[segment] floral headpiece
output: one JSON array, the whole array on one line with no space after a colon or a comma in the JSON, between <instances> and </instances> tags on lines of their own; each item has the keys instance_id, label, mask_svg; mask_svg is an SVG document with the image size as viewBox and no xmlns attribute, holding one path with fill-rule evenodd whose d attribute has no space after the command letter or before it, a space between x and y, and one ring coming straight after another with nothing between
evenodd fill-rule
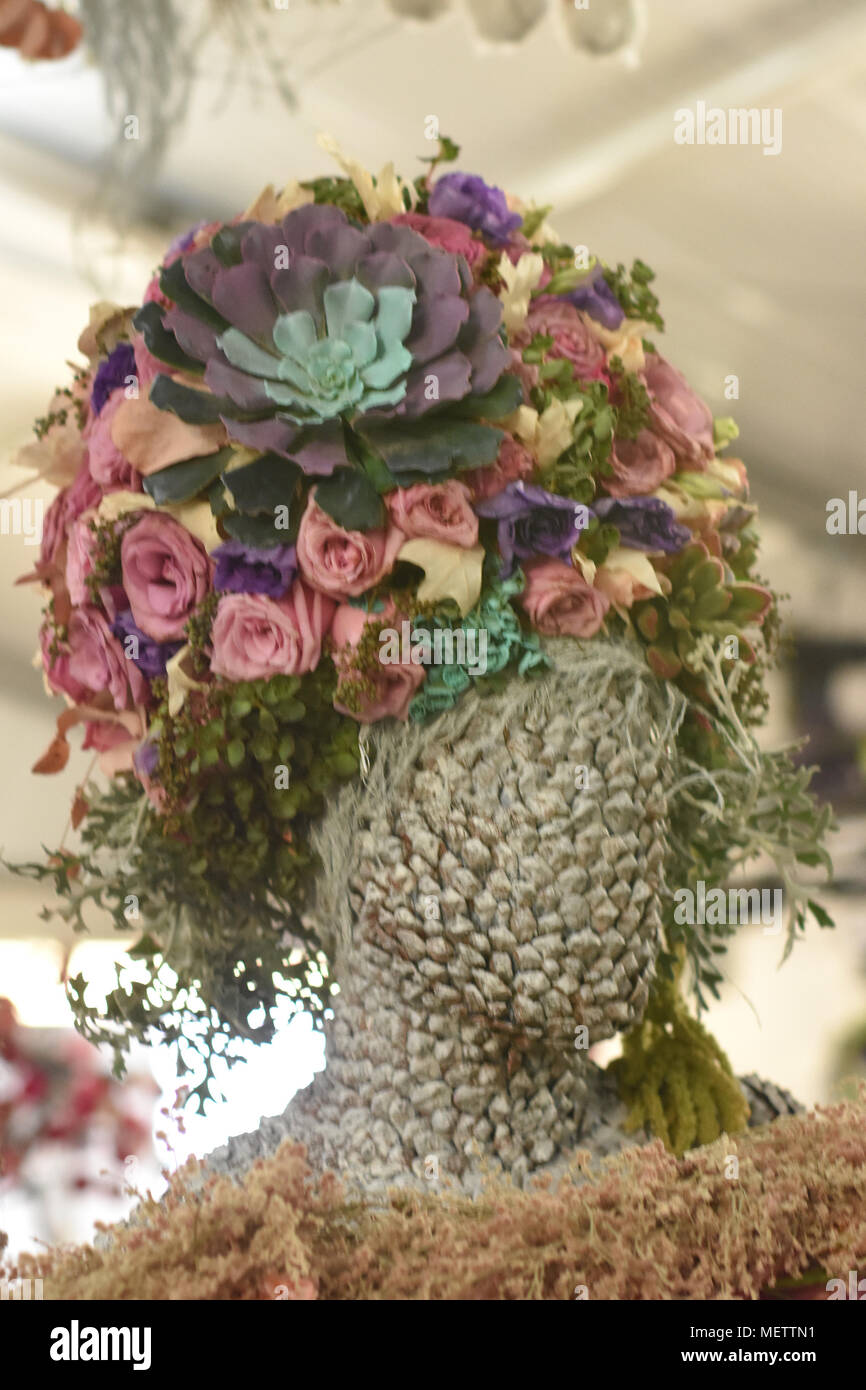
<instances>
[{"instance_id":1,"label":"floral headpiece","mask_svg":"<svg viewBox=\"0 0 866 1390\"><path fill-rule=\"evenodd\" d=\"M428 173L407 186L388 165L376 179L336 152L347 174L266 192L235 222L202 224L173 243L137 310L98 305L79 345L89 361L57 398L23 459L63 486L48 512L36 575L49 594L41 637L46 684L68 701L39 772L59 770L68 757L67 730L78 721L113 781L107 794L81 789L74 810L84 849L59 853L49 867L79 926L88 894L110 908L119 926L144 925L135 953L152 966L151 982L117 994L108 1016L140 1029L187 1008L212 1031L266 1037L270 1022L250 1025L251 1012L274 1005L274 973L305 1007L324 1009L326 960L300 923L314 864L308 832L341 782L359 775L362 726L385 719L429 721L471 689L545 671L545 635L625 635L644 646L649 666L689 696L688 749L707 768L724 758L702 656L708 638L754 670L738 684L736 717L747 725L759 716L772 594L753 578L756 538L743 463L719 456L738 432L730 419L719 420L655 346L662 322L646 265L613 268L562 241L545 222L547 209L527 207L475 176L437 170L457 149L445 140ZM431 659L437 632L465 642L445 665ZM96 1036L103 1024L71 984L80 1023Z\"/></svg>"}]
</instances>

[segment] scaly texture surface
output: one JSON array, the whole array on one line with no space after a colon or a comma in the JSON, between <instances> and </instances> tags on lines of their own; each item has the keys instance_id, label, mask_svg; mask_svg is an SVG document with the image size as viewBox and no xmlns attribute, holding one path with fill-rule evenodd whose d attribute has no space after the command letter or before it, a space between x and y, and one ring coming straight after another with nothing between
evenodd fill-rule
<instances>
[{"instance_id":1,"label":"scaly texture surface","mask_svg":"<svg viewBox=\"0 0 866 1390\"><path fill-rule=\"evenodd\" d=\"M321 828L317 845L325 863L317 915L336 924L336 974L341 986L327 1034L327 1069L261 1132L214 1156L219 1167L240 1168L288 1135L306 1143L313 1165L346 1173L365 1187L399 1180L424 1184L442 1173L472 1188L483 1171L505 1171L519 1184L585 1143L602 1154L626 1143L617 1096L587 1057L587 1047L631 1026L644 1013L659 940L666 830L666 797L679 704L625 643L550 643L556 667L541 680L514 682L495 696L474 696L421 731L376 730L370 741L371 771L362 789L348 788Z\"/></svg>"}]
</instances>

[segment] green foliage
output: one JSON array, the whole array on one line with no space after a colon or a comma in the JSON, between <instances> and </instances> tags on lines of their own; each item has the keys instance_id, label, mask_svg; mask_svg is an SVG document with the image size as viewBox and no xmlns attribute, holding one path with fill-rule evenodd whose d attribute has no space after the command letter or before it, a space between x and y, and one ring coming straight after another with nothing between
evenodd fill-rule
<instances>
[{"instance_id":1,"label":"green foliage","mask_svg":"<svg viewBox=\"0 0 866 1390\"><path fill-rule=\"evenodd\" d=\"M568 397L580 396L582 405L574 423L572 443L543 474L542 484L551 491L587 504L591 503L596 493L595 477L610 475L609 457L616 426L616 411L610 402L605 382L594 381L583 383L568 392ZM542 412L555 398L555 393L546 388L533 391L533 406Z\"/></svg>"},{"instance_id":2,"label":"green foliage","mask_svg":"<svg viewBox=\"0 0 866 1390\"><path fill-rule=\"evenodd\" d=\"M664 331L664 322L659 312L659 300L650 287L656 275L641 259L634 259L630 273L621 262L614 270L607 267L604 271L604 278L621 305L627 317L642 320Z\"/></svg>"},{"instance_id":3,"label":"green foliage","mask_svg":"<svg viewBox=\"0 0 866 1390\"><path fill-rule=\"evenodd\" d=\"M636 439L642 430L648 428L650 416L650 400L648 391L636 373L625 371L620 358L613 357L609 366L615 374L616 414L615 434L619 437L630 440Z\"/></svg>"},{"instance_id":4,"label":"green foliage","mask_svg":"<svg viewBox=\"0 0 866 1390\"><path fill-rule=\"evenodd\" d=\"M749 1109L725 1053L701 1023L689 1014L678 988L678 970L672 978L658 978L642 1021L625 1036L622 1056L610 1065L623 1098L630 1108L626 1125L631 1131L646 1127L677 1156L698 1145L710 1144L723 1133L731 1134L746 1128Z\"/></svg>"},{"instance_id":5,"label":"green foliage","mask_svg":"<svg viewBox=\"0 0 866 1390\"><path fill-rule=\"evenodd\" d=\"M302 182L300 186L313 192L315 204L331 204L340 208L350 217L360 222L366 223L368 219L361 197L354 183L349 178L327 176Z\"/></svg>"},{"instance_id":6,"label":"green foliage","mask_svg":"<svg viewBox=\"0 0 866 1390\"><path fill-rule=\"evenodd\" d=\"M277 1002L286 996L321 1022L328 1002L326 943L300 924L316 863L309 845L309 830L331 792L359 771L358 726L332 709L336 673L327 660L313 674L224 686L191 695L180 713L170 717L163 701L149 729L159 741L155 782L164 789L165 805L159 815L132 776L115 778L106 792L87 787L80 850L53 854L46 864L23 864L13 871L52 884L62 903L45 915L56 913L77 931L87 930L95 908L108 914L118 932L141 928L132 952L147 971L144 983L118 982L104 1011L87 1003L83 978L70 981L69 998L80 1032L113 1048L118 1075L132 1039L177 1041L205 1072L192 1094L207 1098L214 1056L223 1055L231 1038L270 1039Z\"/></svg>"},{"instance_id":7,"label":"green foliage","mask_svg":"<svg viewBox=\"0 0 866 1390\"><path fill-rule=\"evenodd\" d=\"M825 844L834 825L831 807L819 804L809 789L814 769L796 765L791 750L762 751L739 712L738 686L746 669L741 662L725 663L712 638L705 635L694 650L708 703L692 704L678 739L679 762L676 783L669 799L670 817L665 873L670 895L666 898L664 919L667 948L658 959L661 973L670 977L679 951L685 950L699 1008L707 1007L706 991L717 999L722 976L717 964L737 926L733 924L679 924L674 920L672 891L704 881L708 890L720 886L760 854L771 859L782 888L788 927L783 954L785 960L811 917L823 928L833 924L814 897L815 887L803 881L803 868L822 867L828 875L833 869Z\"/></svg>"}]
</instances>

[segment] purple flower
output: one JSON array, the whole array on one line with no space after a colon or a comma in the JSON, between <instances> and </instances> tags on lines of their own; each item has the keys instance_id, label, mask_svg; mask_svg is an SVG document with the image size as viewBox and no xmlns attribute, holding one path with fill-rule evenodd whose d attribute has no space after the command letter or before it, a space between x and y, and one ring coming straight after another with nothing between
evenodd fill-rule
<instances>
[{"instance_id":1,"label":"purple flower","mask_svg":"<svg viewBox=\"0 0 866 1390\"><path fill-rule=\"evenodd\" d=\"M679 550L693 538L689 528L678 522L672 509L660 499L652 497L619 498L600 498L593 503L592 512L600 519L616 526L620 534L620 542L623 546L640 550L674 552Z\"/></svg>"},{"instance_id":2,"label":"purple flower","mask_svg":"<svg viewBox=\"0 0 866 1390\"><path fill-rule=\"evenodd\" d=\"M146 678L151 679L165 676L167 663L184 644L179 641L161 643L144 633L135 623L131 610L127 608L119 612L111 625L111 632L124 646L124 652ZM134 638L137 645L127 647L127 638Z\"/></svg>"},{"instance_id":3,"label":"purple flower","mask_svg":"<svg viewBox=\"0 0 866 1390\"><path fill-rule=\"evenodd\" d=\"M229 540L211 552L216 561L214 587L217 591L266 595L272 598L282 596L289 588L297 575L296 546L277 546L269 548L252 548L236 540Z\"/></svg>"},{"instance_id":4,"label":"purple flower","mask_svg":"<svg viewBox=\"0 0 866 1390\"><path fill-rule=\"evenodd\" d=\"M151 779L155 774L159 759L159 752L157 743L152 740L147 740L139 746L133 757L134 768L139 775Z\"/></svg>"},{"instance_id":5,"label":"purple flower","mask_svg":"<svg viewBox=\"0 0 866 1390\"><path fill-rule=\"evenodd\" d=\"M166 262L172 256L183 252L190 248L199 232L209 224L203 219L184 232L175 237L170 244L166 253Z\"/></svg>"},{"instance_id":6,"label":"purple flower","mask_svg":"<svg viewBox=\"0 0 866 1390\"><path fill-rule=\"evenodd\" d=\"M480 232L496 245L504 244L521 225L522 219L519 214L510 212L502 189L486 184L480 176L455 172L443 176L435 184L429 196L428 211L431 216L450 218Z\"/></svg>"},{"instance_id":7,"label":"purple flower","mask_svg":"<svg viewBox=\"0 0 866 1390\"><path fill-rule=\"evenodd\" d=\"M599 262L587 277L579 286L561 297L565 299L577 308L584 311L592 318L610 330L618 328L625 316L623 309L605 280L602 266Z\"/></svg>"},{"instance_id":8,"label":"purple flower","mask_svg":"<svg viewBox=\"0 0 866 1390\"><path fill-rule=\"evenodd\" d=\"M476 504L475 509L479 516L496 519L498 523L498 544L502 559L501 577L505 577L512 572L516 560L541 555L567 560L572 549L589 520L588 508L574 500L553 494L536 485L515 481L494 497Z\"/></svg>"},{"instance_id":9,"label":"purple flower","mask_svg":"<svg viewBox=\"0 0 866 1390\"><path fill-rule=\"evenodd\" d=\"M136 367L133 346L128 343L119 343L106 359L101 362L95 374L91 394L91 405L96 416L100 413L109 397L115 390L125 385L127 377L136 375Z\"/></svg>"}]
</instances>

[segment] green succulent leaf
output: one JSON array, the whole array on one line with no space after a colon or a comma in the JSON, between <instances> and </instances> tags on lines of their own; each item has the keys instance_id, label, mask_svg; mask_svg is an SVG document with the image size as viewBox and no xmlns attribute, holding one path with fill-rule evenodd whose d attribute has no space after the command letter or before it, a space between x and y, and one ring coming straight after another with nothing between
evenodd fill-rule
<instances>
[{"instance_id":1,"label":"green succulent leaf","mask_svg":"<svg viewBox=\"0 0 866 1390\"><path fill-rule=\"evenodd\" d=\"M290 514L290 525L286 528L278 528L270 515L249 515L233 512L221 518L221 524L225 532L232 538L252 548L271 548L290 544L296 539L299 519L295 508Z\"/></svg>"},{"instance_id":2,"label":"green succulent leaf","mask_svg":"<svg viewBox=\"0 0 866 1390\"><path fill-rule=\"evenodd\" d=\"M242 253L241 244L244 236L253 224L249 222L242 222L237 224L224 226L211 238L210 247L214 254L223 266L228 268L242 263Z\"/></svg>"},{"instance_id":3,"label":"green succulent leaf","mask_svg":"<svg viewBox=\"0 0 866 1390\"><path fill-rule=\"evenodd\" d=\"M132 320L134 328L142 335L148 350L158 361L191 374L202 375L204 371L204 365L184 352L173 335L164 327L163 320L164 311L160 305L150 301L137 311Z\"/></svg>"},{"instance_id":4,"label":"green succulent leaf","mask_svg":"<svg viewBox=\"0 0 866 1390\"><path fill-rule=\"evenodd\" d=\"M222 481L233 499L237 510L246 514L273 514L278 506L291 506L295 497L300 470L297 465L274 453L265 453L253 462L222 474Z\"/></svg>"},{"instance_id":5,"label":"green succulent leaf","mask_svg":"<svg viewBox=\"0 0 866 1390\"><path fill-rule=\"evenodd\" d=\"M205 323L217 332L221 332L229 327L228 321L209 303L189 286L185 276L183 259L179 258L169 266L162 268L159 280L160 290L181 309Z\"/></svg>"},{"instance_id":6,"label":"green succulent leaf","mask_svg":"<svg viewBox=\"0 0 866 1390\"><path fill-rule=\"evenodd\" d=\"M150 401L160 409L171 412L186 423L194 425L204 425L218 423L222 415L234 411L234 406L230 400L185 385L164 374L160 374L154 380L149 395Z\"/></svg>"},{"instance_id":7,"label":"green succulent leaf","mask_svg":"<svg viewBox=\"0 0 866 1390\"><path fill-rule=\"evenodd\" d=\"M357 469L338 469L330 476L316 485L316 503L339 525L348 530L366 531L382 526L385 516L385 509L379 494L365 472Z\"/></svg>"},{"instance_id":8,"label":"green succulent leaf","mask_svg":"<svg viewBox=\"0 0 866 1390\"><path fill-rule=\"evenodd\" d=\"M158 505L189 501L211 485L226 465L234 452L232 448L226 447L209 455L196 457L180 462L144 478L143 489Z\"/></svg>"},{"instance_id":9,"label":"green succulent leaf","mask_svg":"<svg viewBox=\"0 0 866 1390\"><path fill-rule=\"evenodd\" d=\"M444 414L428 416L416 421L366 421L357 430L371 446L381 454L399 486L408 486L417 481L441 481L450 473L462 469L479 467L494 462L504 435L502 431L494 427Z\"/></svg>"},{"instance_id":10,"label":"green succulent leaf","mask_svg":"<svg viewBox=\"0 0 866 1390\"><path fill-rule=\"evenodd\" d=\"M516 376L504 373L493 388L483 395L472 395L449 407L448 412L450 416L457 418L497 420L509 415L525 402L522 384Z\"/></svg>"}]
</instances>

